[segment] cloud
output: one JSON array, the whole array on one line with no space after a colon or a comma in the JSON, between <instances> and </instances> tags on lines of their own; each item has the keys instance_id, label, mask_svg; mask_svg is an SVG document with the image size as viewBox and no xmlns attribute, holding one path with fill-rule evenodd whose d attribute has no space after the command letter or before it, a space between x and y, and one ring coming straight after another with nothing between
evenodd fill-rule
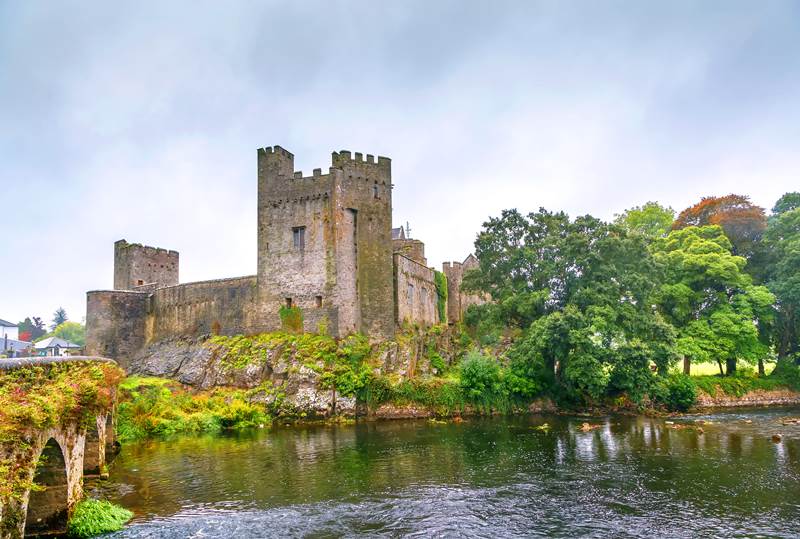
<instances>
[{"instance_id":1,"label":"cloud","mask_svg":"<svg viewBox=\"0 0 800 539\"><path fill-rule=\"evenodd\" d=\"M654 199L680 209L709 194L744 193L768 208L782 192L797 188L800 105L795 98L800 80L798 5L776 1L756 8L747 2L646 4L622 2L466 2L154 3L128 5L30 2L0 5L0 190L4 202L0 225L7 231L0 273L0 317L46 316L63 304L74 320L84 316L84 291L111 286L112 241L121 238L180 250L182 281L255 273L255 148L278 143L294 152L298 169L327 168L331 151L344 148L393 157L395 223L410 223L414 234L425 241L430 264L465 257L483 220L510 206L527 212L540 206L609 218L628 207Z\"/></svg>"}]
</instances>

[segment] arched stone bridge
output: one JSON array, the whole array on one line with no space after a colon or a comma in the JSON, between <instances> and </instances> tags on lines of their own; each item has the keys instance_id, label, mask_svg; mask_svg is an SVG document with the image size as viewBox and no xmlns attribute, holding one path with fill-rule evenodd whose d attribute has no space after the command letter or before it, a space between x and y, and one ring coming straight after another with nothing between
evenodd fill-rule
<instances>
[{"instance_id":1,"label":"arched stone bridge","mask_svg":"<svg viewBox=\"0 0 800 539\"><path fill-rule=\"evenodd\" d=\"M83 477L107 475L106 465L119 448L115 440L115 411L117 387L115 382L113 387L106 388L104 401L98 401L90 411L74 417L60 418L44 427L37 427L33 424L21 425L19 435L13 440L0 440L0 473L5 475L6 489L0 488L0 539L60 534L66 531L68 521L77 502L83 498ZM55 365L117 364L113 360L99 357L67 357L61 358L26 358L0 361L0 370L5 372L41 366L47 372ZM47 383L47 374L42 379ZM13 387L4 389L14 391Z\"/></svg>"}]
</instances>

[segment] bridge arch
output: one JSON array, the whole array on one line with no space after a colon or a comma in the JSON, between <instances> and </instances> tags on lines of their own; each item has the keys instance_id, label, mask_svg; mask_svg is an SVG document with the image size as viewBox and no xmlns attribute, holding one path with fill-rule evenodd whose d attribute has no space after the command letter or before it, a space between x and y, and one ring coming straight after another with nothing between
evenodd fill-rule
<instances>
[{"instance_id":1,"label":"bridge arch","mask_svg":"<svg viewBox=\"0 0 800 539\"><path fill-rule=\"evenodd\" d=\"M61 446L54 437L50 437L40 451L35 470L33 479L38 488L31 490L28 502L25 529L25 535L32 535L66 531L69 512L69 490L67 464L67 459Z\"/></svg>"}]
</instances>

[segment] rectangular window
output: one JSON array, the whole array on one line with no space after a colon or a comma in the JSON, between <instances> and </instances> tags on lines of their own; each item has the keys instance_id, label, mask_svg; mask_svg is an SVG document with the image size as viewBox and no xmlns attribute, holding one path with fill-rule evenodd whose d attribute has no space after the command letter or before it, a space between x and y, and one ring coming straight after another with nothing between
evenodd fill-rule
<instances>
[{"instance_id":1,"label":"rectangular window","mask_svg":"<svg viewBox=\"0 0 800 539\"><path fill-rule=\"evenodd\" d=\"M379 188L377 183L376 182L373 186L373 196L375 199L379 199Z\"/></svg>"},{"instance_id":2,"label":"rectangular window","mask_svg":"<svg viewBox=\"0 0 800 539\"><path fill-rule=\"evenodd\" d=\"M293 233L293 245L295 249L304 250L305 244L305 227L295 227L292 229Z\"/></svg>"},{"instance_id":3,"label":"rectangular window","mask_svg":"<svg viewBox=\"0 0 800 539\"><path fill-rule=\"evenodd\" d=\"M408 284L407 293L407 300L409 305L413 305L414 285L412 284Z\"/></svg>"},{"instance_id":4,"label":"rectangular window","mask_svg":"<svg viewBox=\"0 0 800 539\"><path fill-rule=\"evenodd\" d=\"M142 279L138 279L140 280L137 280L137 285L142 286L140 285L144 285L144 281Z\"/></svg>"},{"instance_id":5,"label":"rectangular window","mask_svg":"<svg viewBox=\"0 0 800 539\"><path fill-rule=\"evenodd\" d=\"M291 308L293 304L292 298L285 298L285 304L287 308Z\"/></svg>"},{"instance_id":6,"label":"rectangular window","mask_svg":"<svg viewBox=\"0 0 800 539\"><path fill-rule=\"evenodd\" d=\"M316 296L316 306L317 308L321 308L322 306L323 300L322 296Z\"/></svg>"}]
</instances>

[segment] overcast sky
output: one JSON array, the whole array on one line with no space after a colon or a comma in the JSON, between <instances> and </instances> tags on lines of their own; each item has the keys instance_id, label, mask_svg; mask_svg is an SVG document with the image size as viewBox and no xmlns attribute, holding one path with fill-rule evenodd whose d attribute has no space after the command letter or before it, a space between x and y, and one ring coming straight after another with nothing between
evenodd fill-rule
<instances>
[{"instance_id":1,"label":"overcast sky","mask_svg":"<svg viewBox=\"0 0 800 539\"><path fill-rule=\"evenodd\" d=\"M256 148L278 144L295 153L296 169L328 168L333 149L386 155L393 159L395 225L410 222L413 236L424 241L430 265L465 258L484 219L512 206L527 212L542 207L609 218L627 208L653 199L680 210L706 195L742 193L768 209L783 192L800 189L800 2L564 2L369 1L365 2L45 2L0 0L0 318L15 321L35 314L49 321L59 305L76 321L85 317L85 291L112 287L113 242L119 238L179 250L182 282L256 273Z\"/></svg>"}]
</instances>

